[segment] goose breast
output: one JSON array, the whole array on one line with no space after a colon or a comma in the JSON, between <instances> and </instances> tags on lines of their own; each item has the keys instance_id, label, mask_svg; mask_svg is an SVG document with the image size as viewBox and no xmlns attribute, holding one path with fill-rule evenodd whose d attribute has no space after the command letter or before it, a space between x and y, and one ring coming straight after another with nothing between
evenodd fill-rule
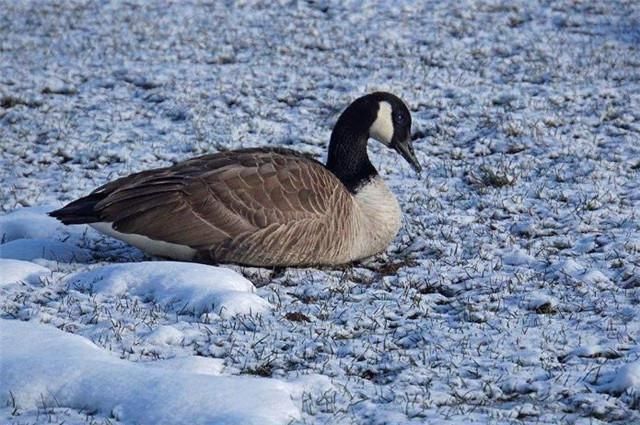
<instances>
[{"instance_id":1,"label":"goose breast","mask_svg":"<svg viewBox=\"0 0 640 425\"><path fill-rule=\"evenodd\" d=\"M396 198L386 185L380 176L376 176L358 190L354 197L356 206L353 216L353 229L354 233L351 254L351 261L368 257L383 251L394 238L400 229L402 213Z\"/></svg>"}]
</instances>

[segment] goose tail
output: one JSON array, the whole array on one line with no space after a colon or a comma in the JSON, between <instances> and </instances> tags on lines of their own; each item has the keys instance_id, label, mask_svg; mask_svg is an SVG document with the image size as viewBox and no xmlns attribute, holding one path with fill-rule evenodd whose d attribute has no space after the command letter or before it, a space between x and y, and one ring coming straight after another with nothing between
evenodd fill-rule
<instances>
[{"instance_id":1,"label":"goose tail","mask_svg":"<svg viewBox=\"0 0 640 425\"><path fill-rule=\"evenodd\" d=\"M81 224L92 223L102 221L95 209L96 204L106 197L104 193L93 193L76 200L59 209L49 212L48 215L57 219L66 225L75 224Z\"/></svg>"}]
</instances>

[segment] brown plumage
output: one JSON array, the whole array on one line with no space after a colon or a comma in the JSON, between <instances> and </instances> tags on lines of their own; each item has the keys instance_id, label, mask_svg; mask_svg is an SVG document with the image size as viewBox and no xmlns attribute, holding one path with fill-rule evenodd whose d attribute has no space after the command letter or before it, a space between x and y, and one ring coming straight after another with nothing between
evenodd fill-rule
<instances>
[{"instance_id":1,"label":"brown plumage","mask_svg":"<svg viewBox=\"0 0 640 425\"><path fill-rule=\"evenodd\" d=\"M344 244L332 245L330 250L319 250L328 234L343 233L347 218L352 215L353 205L352 196L334 175L320 163L290 150L257 148L207 155L191 159L170 167L137 173L111 182L95 190L89 197L94 221L112 223L113 229L121 233L144 235L149 238L195 248L199 261L261 265L304 264L323 264L350 261L341 254ZM71 211L85 202L83 198L66 207ZM66 222L63 209L53 215ZM315 239L314 244L299 236L305 234Z\"/></svg>"},{"instance_id":2,"label":"brown plumage","mask_svg":"<svg viewBox=\"0 0 640 425\"><path fill-rule=\"evenodd\" d=\"M395 199L374 172L360 176L349 175L341 180L335 171L314 160L292 150L280 149L252 148L213 154L190 159L170 167L140 172L108 183L88 195L50 214L66 224L93 223L110 223L111 228L105 231L152 253L177 258L213 263L234 263L259 266L337 264L353 261L384 249L399 227L399 211ZM365 159L369 122L364 135L342 142L364 147ZM148 242L154 241L168 244L159 249ZM180 246L182 254L173 254L170 248ZM366 195L359 201L359 190L364 187ZM348 187L344 181L355 181L358 186ZM376 206L379 201L389 205ZM135 234L145 238L134 239ZM364 136L364 145L359 141Z\"/></svg>"}]
</instances>

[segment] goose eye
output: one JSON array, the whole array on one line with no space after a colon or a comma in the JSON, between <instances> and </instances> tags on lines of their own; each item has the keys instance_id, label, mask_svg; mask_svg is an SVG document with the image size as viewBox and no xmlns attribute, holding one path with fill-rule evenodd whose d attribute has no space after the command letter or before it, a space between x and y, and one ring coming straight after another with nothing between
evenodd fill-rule
<instances>
[{"instance_id":1,"label":"goose eye","mask_svg":"<svg viewBox=\"0 0 640 425\"><path fill-rule=\"evenodd\" d=\"M404 114L400 113L396 113L395 115L394 113L394 121L398 124L404 124L406 121L406 117Z\"/></svg>"}]
</instances>

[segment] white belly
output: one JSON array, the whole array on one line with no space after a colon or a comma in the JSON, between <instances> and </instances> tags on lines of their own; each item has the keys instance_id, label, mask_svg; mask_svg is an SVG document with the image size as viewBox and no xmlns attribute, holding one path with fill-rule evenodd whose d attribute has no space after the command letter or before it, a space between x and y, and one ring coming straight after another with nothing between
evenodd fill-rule
<instances>
[{"instance_id":1,"label":"white belly","mask_svg":"<svg viewBox=\"0 0 640 425\"><path fill-rule=\"evenodd\" d=\"M103 222L99 223L91 223L90 226L102 233L121 240L149 254L183 261L192 261L198 251L188 246L182 245L151 239L143 235L122 233L115 231L112 227L112 223Z\"/></svg>"},{"instance_id":2,"label":"white belly","mask_svg":"<svg viewBox=\"0 0 640 425\"><path fill-rule=\"evenodd\" d=\"M377 176L355 194L355 199L357 204L354 228L356 232L351 254L353 260L369 257L385 250L389 244L395 237L400 228L401 220L401 211L396 198L388 189L381 178Z\"/></svg>"}]
</instances>

